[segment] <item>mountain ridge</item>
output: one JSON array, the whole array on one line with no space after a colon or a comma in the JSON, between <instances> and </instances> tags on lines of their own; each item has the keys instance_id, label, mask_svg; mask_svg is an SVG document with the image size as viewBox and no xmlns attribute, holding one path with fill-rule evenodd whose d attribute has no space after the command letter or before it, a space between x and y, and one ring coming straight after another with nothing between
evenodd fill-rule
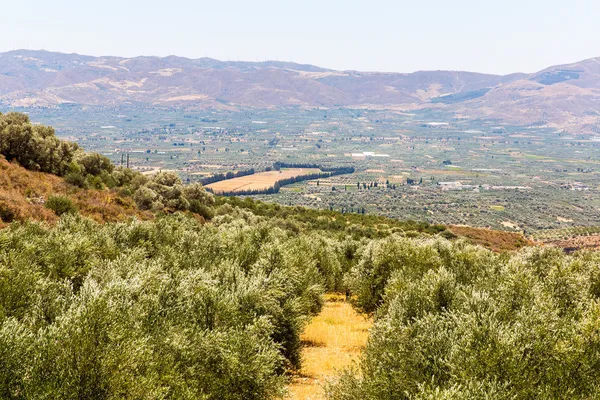
<instances>
[{"instance_id":1,"label":"mountain ridge","mask_svg":"<svg viewBox=\"0 0 600 400\"><path fill-rule=\"evenodd\" d=\"M368 106L391 107L409 110L417 108L441 108L465 117L495 119L501 123L546 125L557 129L595 132L600 116L596 110L600 107L600 58L593 58L573 63L548 67L540 72L499 75L462 71L416 71L411 73L339 71L307 64L279 61L222 61L206 57L195 59L171 55L166 57L144 56L130 58L107 56L100 57L31 50L15 50L0 54L0 104L11 107L52 107L62 104L107 106L130 105L173 106L203 108L270 107L363 107Z\"/></svg>"}]
</instances>

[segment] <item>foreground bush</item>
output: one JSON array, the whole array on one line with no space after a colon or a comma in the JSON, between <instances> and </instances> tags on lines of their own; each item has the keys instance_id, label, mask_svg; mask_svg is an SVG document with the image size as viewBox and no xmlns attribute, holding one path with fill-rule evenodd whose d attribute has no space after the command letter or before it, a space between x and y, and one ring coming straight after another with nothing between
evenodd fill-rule
<instances>
[{"instance_id":1,"label":"foreground bush","mask_svg":"<svg viewBox=\"0 0 600 400\"><path fill-rule=\"evenodd\" d=\"M286 369L300 367L300 331L306 320L320 309L321 296L330 280L324 274L339 272L334 246L317 235L293 235L249 214L214 218L214 225L199 226L194 219L175 214L149 222L136 221L101 225L75 215L65 215L54 228L33 224L15 225L0 231L0 399L50 398L55 399L265 399L278 397L284 388Z\"/></svg>"},{"instance_id":2,"label":"foreground bush","mask_svg":"<svg viewBox=\"0 0 600 400\"><path fill-rule=\"evenodd\" d=\"M53 211L56 215L60 216L64 214L71 213L76 213L77 209L73 202L69 198L61 196L50 196L46 202L45 207Z\"/></svg>"},{"instance_id":3,"label":"foreground bush","mask_svg":"<svg viewBox=\"0 0 600 400\"><path fill-rule=\"evenodd\" d=\"M360 378L349 372L329 388L329 398L336 399L531 399L598 398L600 390L600 253L588 253L572 257L563 255L560 250L532 248L510 255L496 255L488 251L459 242L452 243L442 240L410 242L404 239L377 241L364 250L361 260L349 278L358 295L358 303L368 310L377 309L377 319L360 367Z\"/></svg>"}]
</instances>

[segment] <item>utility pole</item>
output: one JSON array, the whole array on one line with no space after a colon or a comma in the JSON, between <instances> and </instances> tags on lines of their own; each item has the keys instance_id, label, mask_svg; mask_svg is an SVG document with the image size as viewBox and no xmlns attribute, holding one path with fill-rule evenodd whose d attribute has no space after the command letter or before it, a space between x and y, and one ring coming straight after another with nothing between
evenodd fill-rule
<instances>
[{"instance_id":1,"label":"utility pole","mask_svg":"<svg viewBox=\"0 0 600 400\"><path fill-rule=\"evenodd\" d=\"M129 153L127 153L126 162L126 166L129 170L130 164L129 157Z\"/></svg>"}]
</instances>

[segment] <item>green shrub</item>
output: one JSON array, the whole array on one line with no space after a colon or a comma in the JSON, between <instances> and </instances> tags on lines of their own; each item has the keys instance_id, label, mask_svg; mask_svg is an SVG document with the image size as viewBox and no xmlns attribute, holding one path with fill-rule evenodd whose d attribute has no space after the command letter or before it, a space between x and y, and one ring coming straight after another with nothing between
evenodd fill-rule
<instances>
[{"instance_id":1,"label":"green shrub","mask_svg":"<svg viewBox=\"0 0 600 400\"><path fill-rule=\"evenodd\" d=\"M443 240L421 241L405 242L399 246L387 240L373 243L363 254L361 260L352 273L354 286L359 290L359 303L371 307L376 303L376 320L358 373L345 372L328 390L330 399L522 399L597 398L600 394L598 383L600 379L600 304L597 297L598 253L581 254L574 257L567 256L557 249L530 248L510 255L497 255L486 250L460 242L449 243ZM383 279L384 295L380 296L379 288Z\"/></svg>"},{"instance_id":2,"label":"green shrub","mask_svg":"<svg viewBox=\"0 0 600 400\"><path fill-rule=\"evenodd\" d=\"M208 207L214 203L214 199L213 195L209 193L199 184L183 185L178 175L168 172L159 172L149 179L145 178L134 179L131 185L136 186L136 180L139 185L133 195L135 201L139 208L146 210L152 210L156 212L192 211L198 213L207 219L211 219L213 211Z\"/></svg>"},{"instance_id":3,"label":"green shrub","mask_svg":"<svg viewBox=\"0 0 600 400\"><path fill-rule=\"evenodd\" d=\"M84 173L95 176L99 176L104 172L111 174L114 170L114 166L108 158L97 153L80 153L76 160L78 164L82 167Z\"/></svg>"},{"instance_id":4,"label":"green shrub","mask_svg":"<svg viewBox=\"0 0 600 400\"><path fill-rule=\"evenodd\" d=\"M0 221L9 223L13 221L16 217L16 214L14 210L5 202L0 200Z\"/></svg>"},{"instance_id":5,"label":"green shrub","mask_svg":"<svg viewBox=\"0 0 600 400\"><path fill-rule=\"evenodd\" d=\"M50 196L45 203L45 207L53 211L56 215L60 216L66 214L72 214L77 213L77 209L73 202L68 198L61 196Z\"/></svg>"},{"instance_id":6,"label":"green shrub","mask_svg":"<svg viewBox=\"0 0 600 400\"><path fill-rule=\"evenodd\" d=\"M82 173L78 172L70 172L65 175L65 181L70 184L81 188L86 188L87 186L87 182L85 177Z\"/></svg>"},{"instance_id":7,"label":"green shrub","mask_svg":"<svg viewBox=\"0 0 600 400\"><path fill-rule=\"evenodd\" d=\"M101 177L88 174L86 178L87 185L91 188L100 190L104 188L104 183Z\"/></svg>"},{"instance_id":8,"label":"green shrub","mask_svg":"<svg viewBox=\"0 0 600 400\"><path fill-rule=\"evenodd\" d=\"M139 208L143 210L147 210L151 209L153 204L158 198L158 194L151 189L146 187L141 187L133 194L133 198Z\"/></svg>"},{"instance_id":9,"label":"green shrub","mask_svg":"<svg viewBox=\"0 0 600 400\"><path fill-rule=\"evenodd\" d=\"M0 294L0 398L104 398L137 399L141 398L264 399L281 398L285 383L285 370L300 366L301 334L305 321L320 309L326 279L320 271L333 271L338 255L336 246L315 235L292 236L259 217L237 209L228 220L216 218L213 224L199 225L195 219L181 213L168 215L149 222L132 221L102 225L76 215L66 215L53 227L34 224L12 225L0 234Z\"/></svg>"},{"instance_id":10,"label":"green shrub","mask_svg":"<svg viewBox=\"0 0 600 400\"><path fill-rule=\"evenodd\" d=\"M116 188L118 184L117 180L114 178L112 174L106 171L102 171L102 172L99 176L105 186L111 189Z\"/></svg>"},{"instance_id":11,"label":"green shrub","mask_svg":"<svg viewBox=\"0 0 600 400\"><path fill-rule=\"evenodd\" d=\"M213 209L202 203L198 200L192 200L191 202L190 200L190 205L189 210L192 212L197 214L201 216L206 220L210 220L215 217L215 213Z\"/></svg>"}]
</instances>

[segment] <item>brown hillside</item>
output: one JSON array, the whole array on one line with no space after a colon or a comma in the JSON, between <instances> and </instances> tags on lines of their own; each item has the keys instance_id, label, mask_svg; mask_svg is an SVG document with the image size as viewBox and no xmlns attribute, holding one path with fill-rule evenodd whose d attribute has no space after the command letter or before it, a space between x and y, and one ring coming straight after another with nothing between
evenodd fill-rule
<instances>
[{"instance_id":1,"label":"brown hillside","mask_svg":"<svg viewBox=\"0 0 600 400\"><path fill-rule=\"evenodd\" d=\"M447 228L454 234L460 237L464 237L473 243L483 246L497 252L506 251L512 251L527 246L533 245L534 244L519 233L493 230L482 228L477 228L466 226L451 226Z\"/></svg>"},{"instance_id":2,"label":"brown hillside","mask_svg":"<svg viewBox=\"0 0 600 400\"><path fill-rule=\"evenodd\" d=\"M117 221L133 216L147 219L152 217L152 213L139 211L131 199L120 197L115 191L81 189L65 183L62 178L50 174L30 171L14 163L10 163L0 156L0 226L12 220L17 221L34 220L52 222L57 221L57 216L44 205L49 196L58 195L68 197L77 207L80 214L100 222Z\"/></svg>"}]
</instances>

